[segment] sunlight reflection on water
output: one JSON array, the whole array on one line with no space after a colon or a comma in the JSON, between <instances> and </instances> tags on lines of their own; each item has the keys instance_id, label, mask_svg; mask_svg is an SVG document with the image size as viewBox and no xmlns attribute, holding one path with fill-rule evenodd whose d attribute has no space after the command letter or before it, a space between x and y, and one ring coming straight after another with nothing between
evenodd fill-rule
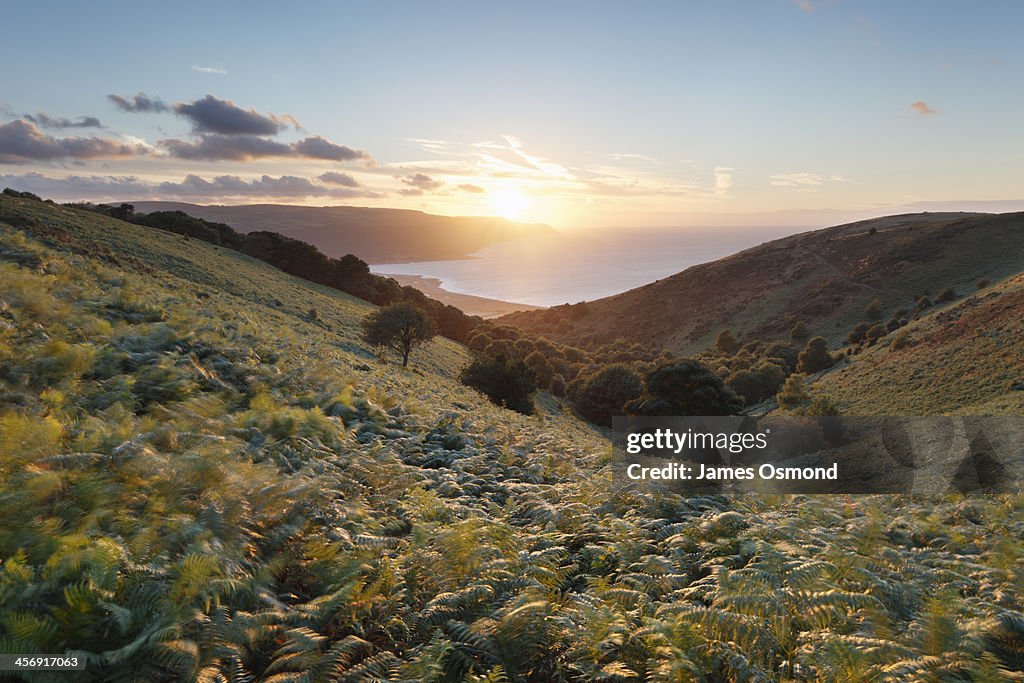
<instances>
[{"instance_id":1,"label":"sunlight reflection on water","mask_svg":"<svg viewBox=\"0 0 1024 683\"><path fill-rule=\"evenodd\" d=\"M381 274L407 274L438 278L446 291L481 296L513 302L547 306L595 299L625 291L681 271L693 265L717 259L775 238L802 231L792 227L724 228L673 231L652 229L605 231L509 241L487 247L468 259L371 265L371 271Z\"/></svg>"}]
</instances>

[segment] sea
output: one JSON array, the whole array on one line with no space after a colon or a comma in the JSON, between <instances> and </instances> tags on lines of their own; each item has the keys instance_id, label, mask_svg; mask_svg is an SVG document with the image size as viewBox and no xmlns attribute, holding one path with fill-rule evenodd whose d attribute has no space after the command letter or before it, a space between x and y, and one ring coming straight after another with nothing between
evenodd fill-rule
<instances>
[{"instance_id":1,"label":"sea","mask_svg":"<svg viewBox=\"0 0 1024 683\"><path fill-rule=\"evenodd\" d=\"M679 272L693 265L718 259L771 240L808 229L790 226L786 227L746 227L667 229L610 229L566 232L497 243L481 250L464 259L380 264L371 265L372 272L384 275L406 274L437 278L446 291L539 306L547 306L593 300L632 289Z\"/></svg>"}]
</instances>

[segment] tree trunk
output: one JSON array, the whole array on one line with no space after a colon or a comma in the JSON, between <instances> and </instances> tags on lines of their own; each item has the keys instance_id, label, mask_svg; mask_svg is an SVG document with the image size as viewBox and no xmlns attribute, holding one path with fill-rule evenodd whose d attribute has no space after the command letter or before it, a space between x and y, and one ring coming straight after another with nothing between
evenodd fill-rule
<instances>
[{"instance_id":1,"label":"tree trunk","mask_svg":"<svg viewBox=\"0 0 1024 683\"><path fill-rule=\"evenodd\" d=\"M405 347L403 350L403 359L402 368L407 367L411 348Z\"/></svg>"}]
</instances>

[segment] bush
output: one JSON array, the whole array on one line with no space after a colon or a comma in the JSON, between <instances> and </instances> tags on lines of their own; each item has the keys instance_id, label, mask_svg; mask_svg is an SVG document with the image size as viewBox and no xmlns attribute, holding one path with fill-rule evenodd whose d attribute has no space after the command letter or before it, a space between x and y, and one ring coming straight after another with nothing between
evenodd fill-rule
<instances>
[{"instance_id":1,"label":"bush","mask_svg":"<svg viewBox=\"0 0 1024 683\"><path fill-rule=\"evenodd\" d=\"M938 294L936 298L936 302L947 302L953 300L957 296L955 291L951 288L947 287Z\"/></svg>"},{"instance_id":2,"label":"bush","mask_svg":"<svg viewBox=\"0 0 1024 683\"><path fill-rule=\"evenodd\" d=\"M534 373L537 384L541 388L548 388L551 384L554 374L554 369L551 363L545 355L539 351L534 351L525 357L524 362Z\"/></svg>"},{"instance_id":3,"label":"bush","mask_svg":"<svg viewBox=\"0 0 1024 683\"><path fill-rule=\"evenodd\" d=\"M880 323L877 323L869 327L865 335L865 339L869 344L873 344L888 334L885 326Z\"/></svg>"},{"instance_id":4,"label":"bush","mask_svg":"<svg viewBox=\"0 0 1024 683\"><path fill-rule=\"evenodd\" d=\"M560 374L553 376L550 386L550 391L554 396L561 397L566 397L567 387L564 377Z\"/></svg>"},{"instance_id":5,"label":"bush","mask_svg":"<svg viewBox=\"0 0 1024 683\"><path fill-rule=\"evenodd\" d=\"M880 300L876 298L871 301L865 308L865 315L868 321L875 322L881 320L883 312Z\"/></svg>"},{"instance_id":6,"label":"bush","mask_svg":"<svg viewBox=\"0 0 1024 683\"><path fill-rule=\"evenodd\" d=\"M790 331L790 339L797 344L804 344L810 339L810 334L808 329L804 322L798 320L794 325Z\"/></svg>"},{"instance_id":7,"label":"bush","mask_svg":"<svg viewBox=\"0 0 1024 683\"><path fill-rule=\"evenodd\" d=\"M617 414L623 414L623 405L641 395L643 388L643 384L639 376L626 365L615 364L604 367L588 377L580 388L577 403L578 410L585 418L599 425L610 426L612 417Z\"/></svg>"},{"instance_id":8,"label":"bush","mask_svg":"<svg viewBox=\"0 0 1024 683\"><path fill-rule=\"evenodd\" d=\"M828 397L820 396L814 398L804 411L804 415L818 417L830 417L839 416L840 412L837 405Z\"/></svg>"},{"instance_id":9,"label":"bush","mask_svg":"<svg viewBox=\"0 0 1024 683\"><path fill-rule=\"evenodd\" d=\"M476 359L461 372L460 382L481 392L497 405L511 409L524 414L532 414L534 409L532 395L538 389L533 372L524 362L510 359L505 356L493 357L483 356Z\"/></svg>"},{"instance_id":10,"label":"bush","mask_svg":"<svg viewBox=\"0 0 1024 683\"><path fill-rule=\"evenodd\" d=\"M991 283L989 279L985 278L981 278L976 281L976 288L980 290L988 287Z\"/></svg>"},{"instance_id":11,"label":"bush","mask_svg":"<svg viewBox=\"0 0 1024 683\"><path fill-rule=\"evenodd\" d=\"M715 345L716 349L725 354L731 355L736 353L739 349L740 345L730 329L725 329L718 334L716 338Z\"/></svg>"},{"instance_id":12,"label":"bush","mask_svg":"<svg viewBox=\"0 0 1024 683\"><path fill-rule=\"evenodd\" d=\"M776 399L780 407L787 410L791 410L800 406L808 402L810 397L806 390L803 375L796 374L790 376L786 381L781 391L776 395Z\"/></svg>"},{"instance_id":13,"label":"bush","mask_svg":"<svg viewBox=\"0 0 1024 683\"><path fill-rule=\"evenodd\" d=\"M889 347L891 351L896 351L910 346L912 340L909 331L904 330L897 334L890 344Z\"/></svg>"},{"instance_id":14,"label":"bush","mask_svg":"<svg viewBox=\"0 0 1024 683\"><path fill-rule=\"evenodd\" d=\"M627 413L635 415L682 415L709 416L738 414L744 407L743 400L738 396L709 368L694 360L683 360L660 366L647 375L644 383L645 389L643 396L626 404Z\"/></svg>"},{"instance_id":15,"label":"bush","mask_svg":"<svg viewBox=\"0 0 1024 683\"><path fill-rule=\"evenodd\" d=\"M784 369L778 365L765 362L752 369L744 369L733 373L725 382L727 387L743 398L747 405L752 405L758 403L775 394L781 386L786 376Z\"/></svg>"},{"instance_id":16,"label":"bush","mask_svg":"<svg viewBox=\"0 0 1024 683\"><path fill-rule=\"evenodd\" d=\"M804 350L799 356L797 369L799 373L812 374L830 368L835 364L835 360L829 352L827 342L824 338L819 336L809 340Z\"/></svg>"},{"instance_id":17,"label":"bush","mask_svg":"<svg viewBox=\"0 0 1024 683\"><path fill-rule=\"evenodd\" d=\"M859 323L848 333L846 340L848 344L852 345L857 344L863 341L870 326L866 323Z\"/></svg>"}]
</instances>

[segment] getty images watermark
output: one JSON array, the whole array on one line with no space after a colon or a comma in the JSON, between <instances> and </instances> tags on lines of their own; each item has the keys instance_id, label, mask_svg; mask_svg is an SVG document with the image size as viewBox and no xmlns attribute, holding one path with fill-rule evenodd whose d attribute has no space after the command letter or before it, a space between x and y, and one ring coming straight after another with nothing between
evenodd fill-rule
<instances>
[{"instance_id":1,"label":"getty images watermark","mask_svg":"<svg viewBox=\"0 0 1024 683\"><path fill-rule=\"evenodd\" d=\"M685 493L908 493L931 495L953 492L1020 492L1024 478L1024 416L962 417L812 417L787 415L763 417L614 417L614 469L616 485Z\"/></svg>"}]
</instances>

